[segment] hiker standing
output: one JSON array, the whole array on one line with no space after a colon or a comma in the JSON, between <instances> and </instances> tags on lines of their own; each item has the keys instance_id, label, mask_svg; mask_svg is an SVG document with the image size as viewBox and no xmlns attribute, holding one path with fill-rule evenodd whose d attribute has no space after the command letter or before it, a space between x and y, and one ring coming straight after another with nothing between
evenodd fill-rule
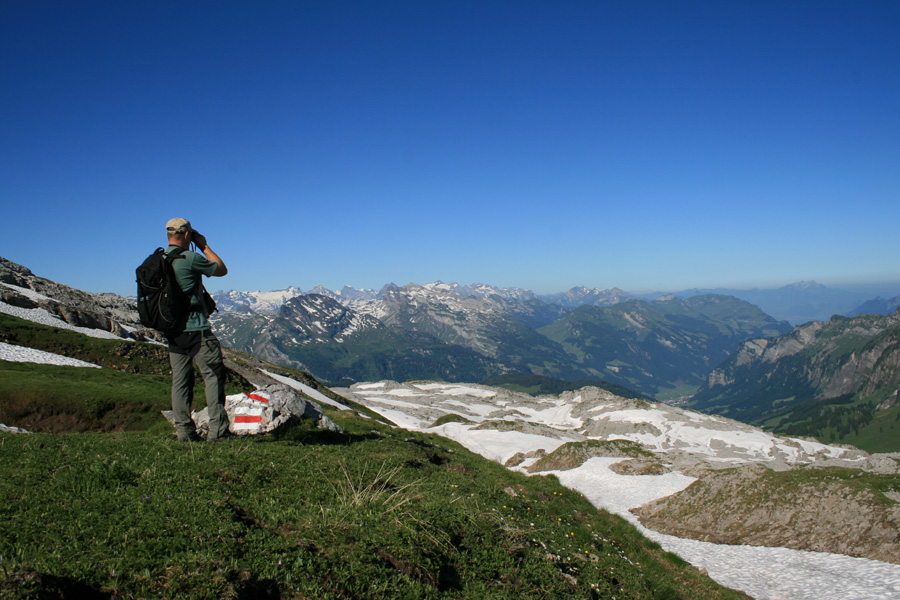
<instances>
[{"instance_id":1,"label":"hiker standing","mask_svg":"<svg viewBox=\"0 0 900 600\"><path fill-rule=\"evenodd\" d=\"M178 255L170 262L180 287L190 298L190 311L174 328L166 332L173 377L171 395L177 439L183 442L200 440L191 417L194 382L193 362L203 375L209 418L208 441L217 441L234 435L229 432L229 422L225 408L225 369L219 341L213 333L208 318L209 312L215 308L207 305L207 295L202 283L202 276L221 277L228 273L223 261L209 246L204 236L192 229L190 222L182 218L175 218L167 222L168 247L164 255ZM189 250L192 241L202 254Z\"/></svg>"}]
</instances>

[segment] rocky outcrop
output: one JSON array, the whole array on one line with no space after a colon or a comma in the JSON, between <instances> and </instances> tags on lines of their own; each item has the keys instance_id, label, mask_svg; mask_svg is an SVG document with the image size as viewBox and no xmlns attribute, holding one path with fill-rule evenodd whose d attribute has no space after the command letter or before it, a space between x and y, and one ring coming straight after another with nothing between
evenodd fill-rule
<instances>
[{"instance_id":1,"label":"rocky outcrop","mask_svg":"<svg viewBox=\"0 0 900 600\"><path fill-rule=\"evenodd\" d=\"M800 355L810 364L802 366L807 381L818 389L823 397L834 397L848 392L859 379L857 375L879 366L890 369L893 364L879 365L883 354L896 346L897 336L882 335L900 329L900 315L896 314L885 316L864 316L853 319L835 317L829 322L810 322L787 334L774 339L753 339L745 341L729 360L709 374L707 384L700 392L707 392L715 388L725 386L747 377L749 371L759 371L761 366L772 365L771 369L788 358ZM864 351L857 354L855 347Z\"/></svg>"},{"instance_id":2,"label":"rocky outcrop","mask_svg":"<svg viewBox=\"0 0 900 600\"><path fill-rule=\"evenodd\" d=\"M268 433L283 425L305 419L310 420L319 428L339 432L343 430L324 414L320 405L284 384L276 383L260 387L253 395L265 397L264 406L259 411L261 421L259 429L249 433L238 429L235 416L248 404L248 395L242 394L227 397L225 408L233 431L241 435L250 435ZM205 439L209 431L209 421L208 410L205 406L202 410L192 412L191 416L196 426L198 435ZM174 425L173 411L166 410L161 412L167 420Z\"/></svg>"},{"instance_id":3,"label":"rocky outcrop","mask_svg":"<svg viewBox=\"0 0 900 600\"><path fill-rule=\"evenodd\" d=\"M526 469L529 473L536 473L548 471L567 470L579 467L591 458L600 457L614 457L631 458L641 463L639 468L636 463L630 465L638 470L653 464L656 474L668 471L662 465L659 459L635 443L624 440L592 440L578 442L568 442L535 462Z\"/></svg>"},{"instance_id":4,"label":"rocky outcrop","mask_svg":"<svg viewBox=\"0 0 900 600\"><path fill-rule=\"evenodd\" d=\"M776 473L760 465L746 465L738 468L708 472L683 491L632 510L646 527L667 534L717 543L769 546L843 554L900 564L900 503L897 496L873 491L873 486L858 485L855 479L879 477L847 469L805 469Z\"/></svg>"},{"instance_id":5,"label":"rocky outcrop","mask_svg":"<svg viewBox=\"0 0 900 600\"><path fill-rule=\"evenodd\" d=\"M108 293L88 293L34 275L29 269L0 257L0 302L13 306L26 309L41 308L74 326L103 330L119 337L140 340L163 340L161 333L145 328L140 324L135 300Z\"/></svg>"}]
</instances>

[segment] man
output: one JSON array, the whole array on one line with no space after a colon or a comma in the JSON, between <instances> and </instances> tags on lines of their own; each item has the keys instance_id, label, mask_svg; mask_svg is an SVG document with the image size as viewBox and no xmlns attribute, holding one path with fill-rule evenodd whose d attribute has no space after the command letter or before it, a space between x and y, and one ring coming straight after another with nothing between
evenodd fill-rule
<instances>
[{"instance_id":1,"label":"man","mask_svg":"<svg viewBox=\"0 0 900 600\"><path fill-rule=\"evenodd\" d=\"M174 218L167 223L168 247L165 252L167 256L178 249L184 251L171 262L179 286L191 299L190 311L174 330L167 334L173 376L171 398L178 441L186 442L200 440L191 417L191 406L193 398L194 376L193 362L203 375L209 418L209 430L207 441L213 442L234 436L229 431L229 423L225 408L225 369L219 341L212 332L203 295L202 276L219 277L227 275L227 269L223 261L209 246L204 236L193 230L189 221L182 218ZM192 241L203 254L189 250Z\"/></svg>"}]
</instances>

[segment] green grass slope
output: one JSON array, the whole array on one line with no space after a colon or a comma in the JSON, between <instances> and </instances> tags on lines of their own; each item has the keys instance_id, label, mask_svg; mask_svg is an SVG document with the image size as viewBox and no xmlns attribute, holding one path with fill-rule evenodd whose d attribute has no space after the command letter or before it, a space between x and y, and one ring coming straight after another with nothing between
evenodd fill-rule
<instances>
[{"instance_id":1,"label":"green grass slope","mask_svg":"<svg viewBox=\"0 0 900 600\"><path fill-rule=\"evenodd\" d=\"M484 459L447 440L389 428L344 412L332 411L345 433L322 432L301 424L265 437L246 438L223 444L179 444L170 437L148 433L0 435L0 597L188 598L409 599L541 598L698 599L741 598L643 537L625 520L594 508L580 495L562 487L554 477L525 477Z\"/></svg>"},{"instance_id":2,"label":"green grass slope","mask_svg":"<svg viewBox=\"0 0 900 600\"><path fill-rule=\"evenodd\" d=\"M171 383L167 347L157 344L93 338L74 331L56 328L0 314L0 341L45 351L101 365L102 369L0 361L0 423L45 432L143 430L165 422L159 411L171 409L170 393ZM255 389L244 378L229 369L226 374L226 393L230 394ZM202 376L197 373L194 394L195 409L201 409L205 404Z\"/></svg>"}]
</instances>

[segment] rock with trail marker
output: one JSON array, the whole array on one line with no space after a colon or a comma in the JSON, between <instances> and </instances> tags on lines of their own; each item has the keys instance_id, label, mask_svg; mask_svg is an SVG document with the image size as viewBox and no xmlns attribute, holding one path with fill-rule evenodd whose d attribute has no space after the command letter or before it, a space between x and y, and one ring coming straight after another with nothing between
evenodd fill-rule
<instances>
[{"instance_id":1,"label":"rock with trail marker","mask_svg":"<svg viewBox=\"0 0 900 600\"><path fill-rule=\"evenodd\" d=\"M226 410L230 424L230 430L237 435L256 435L270 432L287 423L296 422L303 418L313 421L317 427L334 431L342 431L340 427L324 414L319 404L301 395L296 391L283 384L270 384L248 394L243 393L226 397ZM206 407L199 411L194 411L191 416L197 427L198 433L203 437L207 436L209 419ZM171 424L173 420L171 411L162 411Z\"/></svg>"}]
</instances>

